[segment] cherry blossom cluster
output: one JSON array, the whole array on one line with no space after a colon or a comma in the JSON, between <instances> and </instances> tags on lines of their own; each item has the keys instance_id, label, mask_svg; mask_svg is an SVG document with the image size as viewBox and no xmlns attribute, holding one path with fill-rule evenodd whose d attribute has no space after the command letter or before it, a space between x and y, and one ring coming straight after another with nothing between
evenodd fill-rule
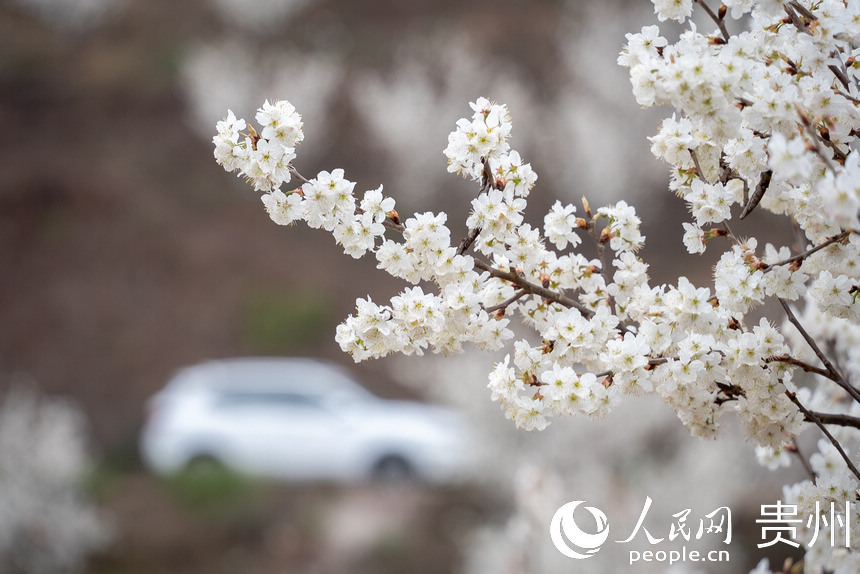
<instances>
[{"instance_id":1,"label":"cherry blossom cluster","mask_svg":"<svg viewBox=\"0 0 860 574\"><path fill-rule=\"evenodd\" d=\"M295 156L295 146L304 139L301 118L292 105L286 99L272 104L266 101L256 114L256 119L262 128L259 134L242 119L237 119L231 110L227 117L216 124L217 134L213 139L216 161L228 171L238 171L239 175L244 177L259 191L273 191L291 179L289 167ZM247 128L247 133L241 132Z\"/></svg>"},{"instance_id":2,"label":"cherry blossom cluster","mask_svg":"<svg viewBox=\"0 0 860 574\"><path fill-rule=\"evenodd\" d=\"M654 25L630 35L618 63L629 68L634 95L643 108L661 104L677 110L651 139L653 154L671 164L670 189L687 203L693 220L684 224L684 243L690 253L700 253L717 237L731 238L731 248L724 251L714 270L714 301L738 324L741 335L724 358L748 364L747 384L735 379L742 392L736 399L742 411L752 403L795 411L786 437L796 434L798 418L817 424L826 435L809 461L810 480L786 488L785 499L816 515L814 502L843 504L855 500L860 477L854 463L858 438L858 337L860 265L860 171L855 139L860 125L857 48L860 37L860 8L855 3L825 0L819 2L726 0L716 13L699 1L718 28L710 35L700 34L693 25L672 45ZM755 239L741 240L733 235L727 221L748 216L757 208L788 217L798 228L796 249L766 244L761 252ZM768 298L776 298L786 311L786 327L767 335L764 346L753 346L752 337L765 332L745 328L742 316ZM855 552L834 552L831 545L810 546L811 533L804 531L800 539L807 544L806 571L857 571L860 560ZM763 441L760 432L752 432L762 462L773 469L790 463L789 452L798 453L794 442ZM684 21L690 17L693 2L653 1L658 19ZM813 386L793 390L792 367L814 374ZM748 18L750 29L730 35L726 18ZM787 302L803 300L802 314ZM770 368L779 362L784 373Z\"/></svg>"},{"instance_id":3,"label":"cherry blossom cluster","mask_svg":"<svg viewBox=\"0 0 860 574\"><path fill-rule=\"evenodd\" d=\"M673 44L653 25L629 35L617 62L629 69L635 99L644 107L662 105L674 110L651 139L652 154L670 164L670 190L688 205L691 218L677 233L691 255L722 248L711 286L699 286L682 276L673 284L651 285L647 265L637 254L644 243L636 210L623 201L594 210L584 198L579 207L557 201L543 217L543 227L526 222L527 199L538 176L511 145L512 119L506 106L482 97L471 103L471 116L459 119L444 151L449 171L472 180L479 189L466 220L466 235L453 239L446 213L425 212L402 220L380 186L358 200L340 168L306 179L294 168L295 146L303 138L299 116L288 102L265 103L256 116L261 132L229 113L214 139L216 160L229 171L238 171L260 191L268 215L281 226L299 220L328 231L352 258L372 253L379 269L412 285L386 303L358 298L355 312L337 328L336 341L357 361L391 354L460 353L466 344L507 353L489 374L490 397L520 429L541 430L559 415L605 416L627 396L656 393L696 437L715 437L727 412L736 414L764 464L778 469L797 449L794 439L807 422L818 426L826 437L807 464L812 480L786 489L786 496L802 505L814 499L850 500L860 485L860 474L844 447L860 440L860 254L860 156L854 149L860 126L860 5L840 1L727 0L716 12L698 0L717 28L704 35L692 23ZM775 246L733 234L729 221L760 216L758 209L787 217L797 228L796 246ZM691 16L693 1L653 0L658 19L684 22ZM748 312L769 300L780 304L786 318L780 329L767 319L752 320ZM849 568L856 555L809 554L808 561L825 569ZM728 17L748 23L750 29L730 35ZM280 190L293 176L303 183L296 190Z\"/></svg>"}]
</instances>

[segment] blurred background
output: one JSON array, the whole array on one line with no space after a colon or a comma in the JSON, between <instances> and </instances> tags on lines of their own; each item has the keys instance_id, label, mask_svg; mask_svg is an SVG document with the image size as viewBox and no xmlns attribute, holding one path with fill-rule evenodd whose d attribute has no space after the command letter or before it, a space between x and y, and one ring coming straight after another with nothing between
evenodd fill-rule
<instances>
[{"instance_id":1,"label":"blurred background","mask_svg":"<svg viewBox=\"0 0 860 574\"><path fill-rule=\"evenodd\" d=\"M774 502L797 469L776 476L759 469L738 432L708 445L690 437L668 409L653 400L633 400L605 421L559 420L537 436L518 433L489 400L485 375L498 356L392 358L356 365L334 344L334 327L369 293L380 302L404 287L376 271L373 261L346 258L329 235L299 226L283 229L269 222L256 193L212 161L213 124L230 109L249 120L263 99L289 99L303 115L306 136L295 164L305 176L342 166L358 192L384 184L402 217L417 211L446 210L455 236L476 190L446 171L442 150L457 119L471 113L467 103L482 95L508 104L514 123L512 144L541 176L528 209L534 224L556 199L577 203L586 194L594 208L623 198L637 206L647 240L643 253L655 284L685 274L706 285L714 253L692 260L681 244L685 207L666 190L667 169L650 156L648 141L665 111L637 109L624 69L614 64L626 33L655 22L650 2L376 0L0 0L0 388L6 397L0 424L0 539L0 571L116 573L339 572L572 572L550 543L547 526L556 507L581 498L603 509L619 529L631 531L647 495L656 500L648 522L653 532L668 531L672 513L691 507L698 518L720 506L731 505L737 532L729 568L689 567L677 571L741 571L755 564L759 504ZM148 400L178 369L207 360L243 356L308 356L340 363L378 396L435 401L460 409L477 430L473 455L482 471L465 483L444 486L302 483L270 484L234 476L155 478L141 464L137 446ZM618 572L627 554L605 552L589 562L588 572ZM754 231L770 225L762 214Z\"/></svg>"}]
</instances>

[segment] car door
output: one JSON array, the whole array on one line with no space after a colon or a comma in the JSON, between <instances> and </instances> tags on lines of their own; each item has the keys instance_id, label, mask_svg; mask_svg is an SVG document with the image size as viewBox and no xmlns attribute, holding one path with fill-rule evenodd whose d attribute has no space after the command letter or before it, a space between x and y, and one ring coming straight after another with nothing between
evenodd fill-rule
<instances>
[{"instance_id":1,"label":"car door","mask_svg":"<svg viewBox=\"0 0 860 574\"><path fill-rule=\"evenodd\" d=\"M324 404L321 396L303 392L242 392L226 397L222 407L230 421L230 447L232 464L240 470L254 474L303 480L347 478L350 443L349 423Z\"/></svg>"}]
</instances>

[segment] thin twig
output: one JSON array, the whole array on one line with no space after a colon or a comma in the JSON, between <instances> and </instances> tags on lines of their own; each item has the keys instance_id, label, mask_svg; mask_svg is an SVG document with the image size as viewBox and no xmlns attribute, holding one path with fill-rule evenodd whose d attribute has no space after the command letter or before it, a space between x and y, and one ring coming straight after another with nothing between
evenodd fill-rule
<instances>
[{"instance_id":1,"label":"thin twig","mask_svg":"<svg viewBox=\"0 0 860 574\"><path fill-rule=\"evenodd\" d=\"M382 221L382 225L387 228L398 232L403 233L406 229L404 225L393 220L389 217ZM291 164L288 169L291 174L304 184L310 183L310 181L305 177ZM357 214L365 213L361 208L356 206L355 210Z\"/></svg>"},{"instance_id":2,"label":"thin twig","mask_svg":"<svg viewBox=\"0 0 860 574\"><path fill-rule=\"evenodd\" d=\"M696 3L700 5L711 18L717 25L725 41L728 42L730 37L726 27L724 19L718 17L718 15L712 11L712 9L702 0L695 0Z\"/></svg>"},{"instance_id":3,"label":"thin twig","mask_svg":"<svg viewBox=\"0 0 860 574\"><path fill-rule=\"evenodd\" d=\"M540 296L548 300L559 304L565 307L577 309L585 318L589 319L594 315L594 311L586 307L580 303L558 292L543 287L530 282L523 276L512 271L502 271L476 258L474 264L476 268L489 273L493 277L511 282L528 293Z\"/></svg>"},{"instance_id":4,"label":"thin twig","mask_svg":"<svg viewBox=\"0 0 860 574\"><path fill-rule=\"evenodd\" d=\"M489 307L484 310L489 314L495 313L495 312L500 310L505 309L510 305L515 302L523 296L527 294L526 290L520 289L512 296L506 300L499 304Z\"/></svg>"},{"instance_id":5,"label":"thin twig","mask_svg":"<svg viewBox=\"0 0 860 574\"><path fill-rule=\"evenodd\" d=\"M693 161L697 174L698 178L705 183L709 183L705 177L701 167L699 161L696 151L692 148L688 148L688 151Z\"/></svg>"},{"instance_id":6,"label":"thin twig","mask_svg":"<svg viewBox=\"0 0 860 574\"><path fill-rule=\"evenodd\" d=\"M825 369L817 367L799 359L797 359L788 355L781 355L779 356L772 356L765 359L765 363L776 362L780 362L793 365L800 367L803 371L812 373L832 379L833 375Z\"/></svg>"},{"instance_id":7,"label":"thin twig","mask_svg":"<svg viewBox=\"0 0 860 574\"><path fill-rule=\"evenodd\" d=\"M853 232L849 229L832 237L818 245L804 252L781 261L772 264L766 265L765 270L775 267L794 263L805 259L818 251L836 243L840 242Z\"/></svg>"},{"instance_id":8,"label":"thin twig","mask_svg":"<svg viewBox=\"0 0 860 574\"><path fill-rule=\"evenodd\" d=\"M306 183L310 183L310 181L301 174L298 171L291 163L288 168L288 171L294 176L298 179L304 184Z\"/></svg>"},{"instance_id":9,"label":"thin twig","mask_svg":"<svg viewBox=\"0 0 860 574\"><path fill-rule=\"evenodd\" d=\"M843 86L845 89L849 89L850 83L848 76L838 67L834 64L829 64L828 67L833 73Z\"/></svg>"},{"instance_id":10,"label":"thin twig","mask_svg":"<svg viewBox=\"0 0 860 574\"><path fill-rule=\"evenodd\" d=\"M829 139L824 138L819 132L818 137L818 141L824 145L832 150L838 162L844 165L844 163L847 158L847 154L840 149L838 147L835 142Z\"/></svg>"},{"instance_id":11,"label":"thin twig","mask_svg":"<svg viewBox=\"0 0 860 574\"><path fill-rule=\"evenodd\" d=\"M785 311L790 322L797 328L801 335L827 370L829 374L828 378L834 381L848 393L855 401L860 402L860 393L850 384L846 381L842 375L835 367L800 323L794 313L785 301L778 296L777 299Z\"/></svg>"},{"instance_id":12,"label":"thin twig","mask_svg":"<svg viewBox=\"0 0 860 574\"><path fill-rule=\"evenodd\" d=\"M832 159L826 155L819 145L819 134L808 117L807 117L798 106L797 110L801 120L801 123L812 141L813 152L823 161L828 169L835 175L837 171Z\"/></svg>"},{"instance_id":13,"label":"thin twig","mask_svg":"<svg viewBox=\"0 0 860 574\"><path fill-rule=\"evenodd\" d=\"M670 358L662 357L656 358L649 358L647 367L652 367L667 363ZM606 371L595 373L595 377L599 379L600 378L609 376L610 377L614 377L614 372L611 370L606 370ZM677 358L673 357L671 358L677 360Z\"/></svg>"},{"instance_id":14,"label":"thin twig","mask_svg":"<svg viewBox=\"0 0 860 574\"><path fill-rule=\"evenodd\" d=\"M595 243L598 253L598 257L601 263L601 274L603 277L604 281L607 286L613 282L610 273L610 269L608 265L606 254L605 244L602 240L602 237L597 234L595 222L593 221L589 223L589 233Z\"/></svg>"},{"instance_id":15,"label":"thin twig","mask_svg":"<svg viewBox=\"0 0 860 574\"><path fill-rule=\"evenodd\" d=\"M723 223L723 228L730 239L735 245L741 245L740 240L734 235L726 220Z\"/></svg>"},{"instance_id":16,"label":"thin twig","mask_svg":"<svg viewBox=\"0 0 860 574\"><path fill-rule=\"evenodd\" d=\"M487 193L491 188L495 187L495 180L494 180L488 158L482 157L482 163L481 184L478 196ZM456 251L457 255L462 255L468 250L477 238L481 231L480 227L472 229L469 229L466 236L462 239Z\"/></svg>"},{"instance_id":17,"label":"thin twig","mask_svg":"<svg viewBox=\"0 0 860 574\"><path fill-rule=\"evenodd\" d=\"M854 97L849 94L842 91L836 88L835 92L840 95L852 102L856 104L860 104L860 99Z\"/></svg>"},{"instance_id":18,"label":"thin twig","mask_svg":"<svg viewBox=\"0 0 860 574\"><path fill-rule=\"evenodd\" d=\"M743 205L747 205L749 198L749 189L747 180L726 164L724 162L724 154L721 154L720 161L720 165L722 169L720 176L720 183L725 185L732 180L738 180L742 182L743 188Z\"/></svg>"},{"instance_id":19,"label":"thin twig","mask_svg":"<svg viewBox=\"0 0 860 574\"><path fill-rule=\"evenodd\" d=\"M785 394L811 422L815 424L830 441L837 450L853 474L860 480L860 472L856 467L842 448L840 444L827 429L826 427L816 415L804 407L797 398L795 393L786 390Z\"/></svg>"},{"instance_id":20,"label":"thin twig","mask_svg":"<svg viewBox=\"0 0 860 574\"><path fill-rule=\"evenodd\" d=\"M800 460L801 464L809 475L813 482L817 481L817 476L808 461L802 453L798 444L796 438L792 439L792 444L790 449L796 456Z\"/></svg>"}]
</instances>

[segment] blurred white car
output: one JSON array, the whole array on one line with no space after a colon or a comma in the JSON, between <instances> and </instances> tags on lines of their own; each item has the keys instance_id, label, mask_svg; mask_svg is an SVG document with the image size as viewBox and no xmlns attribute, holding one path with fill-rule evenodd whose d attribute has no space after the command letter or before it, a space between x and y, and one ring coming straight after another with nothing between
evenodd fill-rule
<instances>
[{"instance_id":1,"label":"blurred white car","mask_svg":"<svg viewBox=\"0 0 860 574\"><path fill-rule=\"evenodd\" d=\"M198 461L214 461L246 474L292 480L356 481L369 477L416 477L429 482L447 482L459 477L466 466L466 453L470 443L465 424L457 414L441 407L423 403L378 399L336 366L309 359L291 358L251 358L213 361L182 369L147 403L147 420L141 435L141 455L149 468L162 475L182 470Z\"/></svg>"}]
</instances>

